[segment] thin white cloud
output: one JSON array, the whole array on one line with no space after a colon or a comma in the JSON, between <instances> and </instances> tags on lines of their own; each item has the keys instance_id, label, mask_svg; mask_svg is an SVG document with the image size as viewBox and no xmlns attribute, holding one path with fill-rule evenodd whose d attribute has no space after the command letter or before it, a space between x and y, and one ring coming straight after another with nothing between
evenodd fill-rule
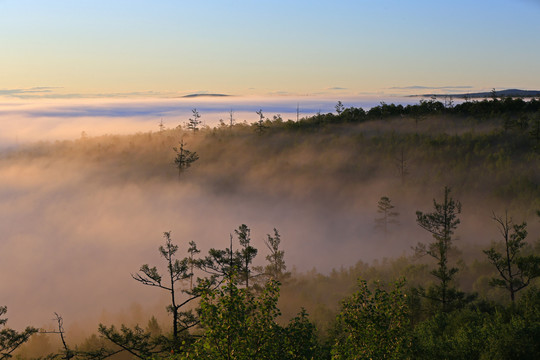
<instances>
[{"instance_id":1,"label":"thin white cloud","mask_svg":"<svg viewBox=\"0 0 540 360\"><path fill-rule=\"evenodd\" d=\"M60 89L57 87L41 87L24 88L8 89L0 89L0 96L4 96L17 97L21 98L27 96L42 96L45 94L52 94L54 89Z\"/></svg>"},{"instance_id":2,"label":"thin white cloud","mask_svg":"<svg viewBox=\"0 0 540 360\"><path fill-rule=\"evenodd\" d=\"M400 87L400 86L391 87L388 89L399 90L432 90L451 89L471 89L474 87L472 86L467 85L459 86L429 86L413 85L411 86L404 86Z\"/></svg>"},{"instance_id":3,"label":"thin white cloud","mask_svg":"<svg viewBox=\"0 0 540 360\"><path fill-rule=\"evenodd\" d=\"M0 89L0 97L7 97L23 99L81 99L104 98L149 98L160 97L164 98L181 96L179 93L173 92L158 92L150 90L148 91L121 92L105 93L77 93L61 92L57 89L63 89L62 87L58 87L40 86L41 87L5 89Z\"/></svg>"}]
</instances>

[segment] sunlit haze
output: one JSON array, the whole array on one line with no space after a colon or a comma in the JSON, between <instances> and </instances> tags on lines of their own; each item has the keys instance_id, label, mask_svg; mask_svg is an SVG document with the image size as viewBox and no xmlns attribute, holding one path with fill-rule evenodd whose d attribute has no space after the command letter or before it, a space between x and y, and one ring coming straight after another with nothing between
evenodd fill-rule
<instances>
[{"instance_id":1,"label":"sunlit haze","mask_svg":"<svg viewBox=\"0 0 540 360\"><path fill-rule=\"evenodd\" d=\"M282 318L287 321L305 307L316 323L331 328L342 299L352 291L361 270L370 280L408 278L407 289L437 284L436 258L451 258L450 280L482 302L471 313L508 300L504 289L492 289L489 277L497 275L484 250L501 237L492 217L510 214L517 224L527 221L530 245L521 247L530 254L540 251L540 103L537 92L496 94L500 90L540 90L540 0L407 1L399 0L272 1L240 0L184 1L180 0L0 0L0 329L30 326L58 329L52 314L61 313L72 349L97 331L99 323L145 325L154 314L166 333L171 330L168 291L142 285L131 277L145 264L168 271L158 249L169 230L182 260L191 241L196 241L203 257L211 249L240 248L234 231L243 223L251 227L252 244L259 251L252 265L261 282L272 277L265 266L282 254L287 269L278 274L283 282ZM435 200L451 193L463 206L458 229L434 229L418 220L438 207ZM412 327L429 318L419 295L415 293ZM451 254L431 256L439 240L451 233L455 246L445 245ZM233 278L231 254L228 263L219 269L223 285ZM276 227L281 235L279 252L267 244ZM206 276L203 263L186 259L198 277ZM178 288L187 289L189 274ZM323 340L326 351L334 340Z\"/></svg>"}]
</instances>

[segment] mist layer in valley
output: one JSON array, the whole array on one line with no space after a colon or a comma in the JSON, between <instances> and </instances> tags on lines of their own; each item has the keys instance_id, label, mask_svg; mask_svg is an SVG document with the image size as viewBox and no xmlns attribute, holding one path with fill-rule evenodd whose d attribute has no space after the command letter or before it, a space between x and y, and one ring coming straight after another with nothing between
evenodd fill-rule
<instances>
[{"instance_id":1,"label":"mist layer in valley","mask_svg":"<svg viewBox=\"0 0 540 360\"><path fill-rule=\"evenodd\" d=\"M198 109L203 126L217 126L222 119L226 124L230 123L232 113L233 121L237 123L258 121L257 111L261 109L271 118L279 114L285 119L295 119L320 113L332 112L337 101L336 96L315 96L285 97L281 96L265 97L228 96L224 97L154 98L131 99L121 98L84 98L62 99L33 98L29 99L5 98L0 97L0 121L3 126L0 135L0 149L38 141L53 141L79 138L82 132L90 136L98 136L104 134L128 134L155 131L160 123L170 129L186 124L194 109ZM359 106L368 108L379 104L381 97L364 97L339 97L348 106ZM396 97L389 97L387 101L411 104L416 102L416 98Z\"/></svg>"},{"instance_id":2,"label":"mist layer in valley","mask_svg":"<svg viewBox=\"0 0 540 360\"><path fill-rule=\"evenodd\" d=\"M498 236L490 218L492 211L513 210L518 218L526 219L537 204L493 195L497 182L489 177L478 178L485 164L473 160L461 171L458 163L447 163L448 149L436 148L441 152L428 154L413 140L418 131L435 137L439 134L489 133L495 126L437 119L417 125L412 119L396 119L389 122L369 122L357 125L327 127L314 131L269 131L259 136L247 125L209 129L194 133L180 129L124 135L85 137L75 140L36 144L4 152L0 160L0 197L2 238L0 244L0 278L3 288L0 304L9 306L10 326L17 328L27 324L50 325L53 312L60 312L68 323L102 321L107 314L119 313L135 303L164 312L165 299L153 289L144 287L130 278L142 264L159 265L163 263L156 248L163 243L162 233L169 230L183 253L191 240L204 252L211 248L226 248L229 244L229 235L242 223L252 228L252 238L260 253L255 262L264 263L264 237L276 228L281 232L287 267L301 273L314 269L323 273L358 262L412 254L411 246L431 238L415 224L415 210L431 211L433 198L440 198L444 185L453 186L453 195L463 203L458 246L473 246L487 244ZM387 235L375 229L378 199L388 195L399 214L399 225L393 225ZM172 149L181 140L201 158L180 176L173 163L175 154ZM395 140L402 136L411 138L404 143ZM406 161L406 177L400 168ZM513 169L526 166L518 162Z\"/></svg>"}]
</instances>

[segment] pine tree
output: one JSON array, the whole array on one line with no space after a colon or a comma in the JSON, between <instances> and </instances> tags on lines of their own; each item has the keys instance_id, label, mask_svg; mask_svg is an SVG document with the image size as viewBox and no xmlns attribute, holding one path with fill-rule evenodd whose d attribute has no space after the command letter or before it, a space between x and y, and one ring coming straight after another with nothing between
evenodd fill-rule
<instances>
[{"instance_id":1,"label":"pine tree","mask_svg":"<svg viewBox=\"0 0 540 360\"><path fill-rule=\"evenodd\" d=\"M265 244L270 251L270 254L265 257L268 262L263 272L271 279L277 280L281 282L290 276L290 272L286 272L286 267L284 259L284 251L280 249L281 237L277 229L274 228L274 237L267 233L267 240L265 240Z\"/></svg>"},{"instance_id":2,"label":"pine tree","mask_svg":"<svg viewBox=\"0 0 540 360\"><path fill-rule=\"evenodd\" d=\"M418 225L429 232L434 239L434 242L427 244L419 243L415 249L416 255L428 255L437 260L438 267L430 272L437 278L440 283L430 288L427 292L421 290L421 294L425 297L441 303L441 307L443 311L449 311L451 303L463 296L463 293L457 291L451 284L451 283L459 269L449 266L449 253L452 247L452 236L460 221L458 216L461 212L461 203L453 199L450 195L451 189L445 186L444 193L444 199L442 203L437 203L435 199L433 200L435 211L431 213L416 212Z\"/></svg>"},{"instance_id":3,"label":"pine tree","mask_svg":"<svg viewBox=\"0 0 540 360\"><path fill-rule=\"evenodd\" d=\"M177 148L178 147L173 147L173 149L177 154L176 158L175 158L174 162L179 171L179 178L183 171L191 166L191 164L199 159L199 157L196 152L192 152L184 148L185 145L182 138L179 144L181 145Z\"/></svg>"},{"instance_id":4,"label":"pine tree","mask_svg":"<svg viewBox=\"0 0 540 360\"><path fill-rule=\"evenodd\" d=\"M189 256L182 259L175 258L179 247L173 243L170 236L170 232L164 232L165 245L158 248L161 255L166 260L167 270L163 277L156 267L150 267L146 264L142 265L138 273L132 274L132 278L144 285L160 288L168 292L171 298L171 303L167 309L173 316L172 326L173 330L173 345L177 348L180 333L188 330L199 323L195 316L190 310L186 311L180 311L180 309L200 296L201 284L197 284L194 289L177 289L178 285L187 279L191 279L192 275L190 263L193 261ZM190 254L199 252L194 250L194 244L190 244ZM186 299L179 301L180 295L187 295Z\"/></svg>"},{"instance_id":5,"label":"pine tree","mask_svg":"<svg viewBox=\"0 0 540 360\"><path fill-rule=\"evenodd\" d=\"M261 109L258 111L255 112L259 115L259 119L255 124L255 131L260 135L262 135L267 128L267 127L264 123L264 115L262 111L262 109Z\"/></svg>"},{"instance_id":6,"label":"pine tree","mask_svg":"<svg viewBox=\"0 0 540 360\"><path fill-rule=\"evenodd\" d=\"M527 235L526 222L519 224L514 224L512 220L505 212L505 218L493 214L492 219L497 222L499 231L503 239L502 248L502 252L497 251L495 243L489 250L483 250L489 260L496 268L500 277L490 279L490 285L503 288L509 290L511 301L515 302L515 294L530 284L530 281L540 275L540 257L532 255L524 256L520 253L526 244L525 239Z\"/></svg>"},{"instance_id":7,"label":"pine tree","mask_svg":"<svg viewBox=\"0 0 540 360\"><path fill-rule=\"evenodd\" d=\"M391 204L391 200L386 196L384 196L379 199L377 212L382 215L380 218L376 218L375 221L376 225L375 226L377 230L382 230L386 239L389 233L388 226L391 224L398 224L396 217L399 216L399 213L395 211L391 211L396 207Z\"/></svg>"},{"instance_id":8,"label":"pine tree","mask_svg":"<svg viewBox=\"0 0 540 360\"><path fill-rule=\"evenodd\" d=\"M338 101L336 105L335 106L336 114L337 112L338 116L342 114L345 109L345 108L341 101Z\"/></svg>"},{"instance_id":9,"label":"pine tree","mask_svg":"<svg viewBox=\"0 0 540 360\"><path fill-rule=\"evenodd\" d=\"M251 273L250 265L257 254L258 250L251 245L250 230L248 226L244 224L234 231L238 237L239 242L242 248L240 251L240 259L239 263L241 264L239 271L240 275L244 278L246 288L249 288L249 281Z\"/></svg>"},{"instance_id":10,"label":"pine tree","mask_svg":"<svg viewBox=\"0 0 540 360\"><path fill-rule=\"evenodd\" d=\"M201 116L197 110L198 109L193 109L192 112L192 118L189 119L188 125L188 129L193 130L191 131L195 132L199 130L198 126L203 122L200 120L199 120Z\"/></svg>"},{"instance_id":11,"label":"pine tree","mask_svg":"<svg viewBox=\"0 0 540 360\"><path fill-rule=\"evenodd\" d=\"M6 359L12 357L12 353L21 345L29 340L30 336L38 331L37 329L32 327L27 327L23 332L18 332L12 329L5 327L7 319L0 318L0 326L4 327L0 331L0 359ZM3 306L0 306L0 317L4 315L7 311L7 307Z\"/></svg>"}]
</instances>

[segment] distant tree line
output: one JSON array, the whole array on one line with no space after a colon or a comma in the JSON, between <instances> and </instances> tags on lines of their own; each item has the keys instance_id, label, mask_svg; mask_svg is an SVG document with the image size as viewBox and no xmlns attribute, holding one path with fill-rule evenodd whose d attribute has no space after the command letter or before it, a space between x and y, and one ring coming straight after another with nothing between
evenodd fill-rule
<instances>
[{"instance_id":1,"label":"distant tree line","mask_svg":"<svg viewBox=\"0 0 540 360\"><path fill-rule=\"evenodd\" d=\"M317 127L327 124L352 123L358 123L373 120L379 120L400 117L408 117L418 121L423 120L426 116L447 115L470 117L482 120L501 116L514 117L523 115L532 119L534 114L540 112L540 99L533 98L527 101L520 98L503 97L501 98L467 101L457 104L450 100L442 102L436 99L420 100L418 104L404 106L400 104L389 104L382 102L366 111L362 108L356 107L345 107L340 101L336 107L336 113L318 114L300 119L296 121L292 120L273 122L277 125L293 129ZM265 125L269 126L273 123L269 119Z\"/></svg>"}]
</instances>

